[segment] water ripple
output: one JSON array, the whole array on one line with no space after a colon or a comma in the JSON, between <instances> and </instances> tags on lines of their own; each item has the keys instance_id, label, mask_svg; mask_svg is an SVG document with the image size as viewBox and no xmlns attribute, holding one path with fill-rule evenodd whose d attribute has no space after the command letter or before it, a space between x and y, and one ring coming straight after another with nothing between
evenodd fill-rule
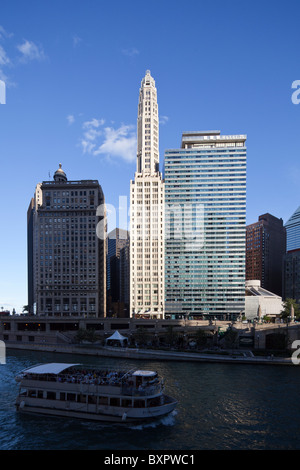
<instances>
[{"instance_id":1,"label":"water ripple","mask_svg":"<svg viewBox=\"0 0 300 470\"><path fill-rule=\"evenodd\" d=\"M250 366L244 365L164 362L155 361L149 362L103 358L93 358L94 365L147 368L156 370L165 377L166 392L178 399L178 407L174 413L155 422L136 426L111 426L98 423L62 418L42 418L35 416L24 416L16 413L14 403L18 387L14 380L17 372L36 363L57 361L66 362L65 355L50 353L36 353L28 351L9 351L7 355L7 365L0 365L0 449L28 450L41 449L128 449L173 449L177 450L226 449L300 449L300 439L298 431L298 425L300 421L300 404L298 398L300 379L299 369L295 367ZM75 355L67 359L71 362L91 363L91 358Z\"/></svg>"}]
</instances>

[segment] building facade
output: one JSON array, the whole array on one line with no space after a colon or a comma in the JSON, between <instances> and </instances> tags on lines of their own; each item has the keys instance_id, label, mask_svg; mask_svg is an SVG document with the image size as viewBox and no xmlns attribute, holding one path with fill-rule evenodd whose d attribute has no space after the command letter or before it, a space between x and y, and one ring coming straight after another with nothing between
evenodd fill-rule
<instances>
[{"instance_id":1,"label":"building facade","mask_svg":"<svg viewBox=\"0 0 300 470\"><path fill-rule=\"evenodd\" d=\"M283 280L283 299L285 300L289 298L295 300L300 306L300 249L296 250L293 250L286 253L283 260L284 279Z\"/></svg>"},{"instance_id":2,"label":"building facade","mask_svg":"<svg viewBox=\"0 0 300 470\"><path fill-rule=\"evenodd\" d=\"M288 252L300 249L300 206L292 215L285 224L286 231L287 235L286 242L286 251Z\"/></svg>"},{"instance_id":3,"label":"building facade","mask_svg":"<svg viewBox=\"0 0 300 470\"><path fill-rule=\"evenodd\" d=\"M120 302L123 303L124 309L124 316L127 317L129 316L130 294L130 243L128 239L128 243L125 246L121 248L120 253Z\"/></svg>"},{"instance_id":4,"label":"building facade","mask_svg":"<svg viewBox=\"0 0 300 470\"><path fill-rule=\"evenodd\" d=\"M300 305L300 206L292 215L286 223L285 226L287 235L286 246L286 253L284 257L283 264L284 279L283 280L283 296L284 300L290 298L295 300Z\"/></svg>"},{"instance_id":5,"label":"building facade","mask_svg":"<svg viewBox=\"0 0 300 470\"><path fill-rule=\"evenodd\" d=\"M137 128L137 167L134 180L130 184L130 316L151 316L159 318L164 318L164 186L161 174L159 170L159 120L158 115L157 92L154 79L148 70L142 80L139 94Z\"/></svg>"},{"instance_id":6,"label":"building facade","mask_svg":"<svg viewBox=\"0 0 300 470\"><path fill-rule=\"evenodd\" d=\"M286 249L286 230L283 224L283 220L267 213L259 216L258 222L251 224L246 227L246 280L261 280L261 287L282 297L283 266L282 262Z\"/></svg>"},{"instance_id":7,"label":"building facade","mask_svg":"<svg viewBox=\"0 0 300 470\"><path fill-rule=\"evenodd\" d=\"M107 314L110 316L125 316L128 312L128 300L126 307L123 299L124 281L122 277L127 274L126 266L124 266L125 262L124 256L122 256L122 265L121 262L121 255L124 248L129 245L129 234L127 230L116 228L108 234L107 241L107 258L106 262L107 270ZM127 260L129 264L129 259L127 259Z\"/></svg>"},{"instance_id":8,"label":"building facade","mask_svg":"<svg viewBox=\"0 0 300 470\"><path fill-rule=\"evenodd\" d=\"M183 134L181 148L168 150L165 153L165 310L169 315L182 313L191 317L215 317L221 319L238 316L245 308L245 227L246 205L246 135L221 135L219 130L209 132L192 132Z\"/></svg>"},{"instance_id":9,"label":"building facade","mask_svg":"<svg viewBox=\"0 0 300 470\"><path fill-rule=\"evenodd\" d=\"M283 305L281 296L279 296L261 287L261 280L247 280L245 286L245 316L247 320L252 320L256 319L261 320L266 316L273 317L279 317L283 309Z\"/></svg>"},{"instance_id":10,"label":"building facade","mask_svg":"<svg viewBox=\"0 0 300 470\"><path fill-rule=\"evenodd\" d=\"M28 291L29 312L44 315L88 315L105 317L106 313L106 242L105 207L104 194L97 180L68 181L65 173L61 167L55 172L53 181L45 181L37 186L34 197L31 202L28 211L28 270L29 276ZM96 214L100 206L100 216Z\"/></svg>"}]
</instances>

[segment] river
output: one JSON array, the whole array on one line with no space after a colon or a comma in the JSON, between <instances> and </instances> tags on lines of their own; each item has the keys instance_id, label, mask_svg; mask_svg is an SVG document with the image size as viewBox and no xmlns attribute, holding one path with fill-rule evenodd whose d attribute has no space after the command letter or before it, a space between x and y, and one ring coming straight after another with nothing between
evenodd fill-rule
<instances>
[{"instance_id":1,"label":"river","mask_svg":"<svg viewBox=\"0 0 300 470\"><path fill-rule=\"evenodd\" d=\"M133 450L174 450L178 451L207 450L283 450L300 449L299 425L300 421L300 367L294 366L170 362L148 361L137 361L125 359L106 358L43 352L8 350L6 354L6 364L0 364L0 450L7 450ZM178 400L177 410L170 415L150 424L124 427L71 419L20 415L15 409L14 402L19 387L13 378L19 371L32 365L44 362L73 362L93 365L143 368L156 370L164 377L166 392Z\"/></svg>"}]
</instances>

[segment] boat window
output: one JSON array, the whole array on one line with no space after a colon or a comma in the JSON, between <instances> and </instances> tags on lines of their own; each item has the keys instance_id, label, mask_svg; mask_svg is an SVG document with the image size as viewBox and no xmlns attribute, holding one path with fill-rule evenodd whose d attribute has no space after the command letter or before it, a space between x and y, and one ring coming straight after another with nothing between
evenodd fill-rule
<instances>
[{"instance_id":1,"label":"boat window","mask_svg":"<svg viewBox=\"0 0 300 470\"><path fill-rule=\"evenodd\" d=\"M122 399L122 406L127 407L131 407L132 405L132 400L126 399Z\"/></svg>"},{"instance_id":2,"label":"boat window","mask_svg":"<svg viewBox=\"0 0 300 470\"><path fill-rule=\"evenodd\" d=\"M82 403L86 403L86 395L84 394L79 394L77 397L77 402Z\"/></svg>"},{"instance_id":3,"label":"boat window","mask_svg":"<svg viewBox=\"0 0 300 470\"><path fill-rule=\"evenodd\" d=\"M56 399L56 393L51 391L48 391L47 394L47 399L54 400Z\"/></svg>"},{"instance_id":4,"label":"boat window","mask_svg":"<svg viewBox=\"0 0 300 470\"><path fill-rule=\"evenodd\" d=\"M110 405L113 406L120 406L120 399L118 398L111 397L110 400Z\"/></svg>"},{"instance_id":5,"label":"boat window","mask_svg":"<svg viewBox=\"0 0 300 470\"><path fill-rule=\"evenodd\" d=\"M134 400L134 407L137 408L144 408L145 406L145 401L143 400Z\"/></svg>"},{"instance_id":6,"label":"boat window","mask_svg":"<svg viewBox=\"0 0 300 470\"><path fill-rule=\"evenodd\" d=\"M136 378L136 388L142 384L142 377L138 376Z\"/></svg>"},{"instance_id":7,"label":"boat window","mask_svg":"<svg viewBox=\"0 0 300 470\"><path fill-rule=\"evenodd\" d=\"M61 392L60 395L60 399L61 401L65 401L66 399L66 394L63 392Z\"/></svg>"},{"instance_id":8,"label":"boat window","mask_svg":"<svg viewBox=\"0 0 300 470\"><path fill-rule=\"evenodd\" d=\"M43 391L42 390L38 390L37 393L37 397L39 398L43 398Z\"/></svg>"},{"instance_id":9,"label":"boat window","mask_svg":"<svg viewBox=\"0 0 300 470\"><path fill-rule=\"evenodd\" d=\"M74 393L67 393L67 401L76 401L76 394Z\"/></svg>"},{"instance_id":10,"label":"boat window","mask_svg":"<svg viewBox=\"0 0 300 470\"><path fill-rule=\"evenodd\" d=\"M96 404L97 401L96 396L90 395L88 395L88 403L91 404Z\"/></svg>"},{"instance_id":11,"label":"boat window","mask_svg":"<svg viewBox=\"0 0 300 470\"><path fill-rule=\"evenodd\" d=\"M99 404L104 405L108 405L108 397L99 397Z\"/></svg>"},{"instance_id":12,"label":"boat window","mask_svg":"<svg viewBox=\"0 0 300 470\"><path fill-rule=\"evenodd\" d=\"M160 404L160 397L157 397L153 398L149 400L148 401L148 406L150 407L155 406L159 406Z\"/></svg>"},{"instance_id":13,"label":"boat window","mask_svg":"<svg viewBox=\"0 0 300 470\"><path fill-rule=\"evenodd\" d=\"M36 397L37 396L36 391L37 390L28 390L28 397Z\"/></svg>"}]
</instances>

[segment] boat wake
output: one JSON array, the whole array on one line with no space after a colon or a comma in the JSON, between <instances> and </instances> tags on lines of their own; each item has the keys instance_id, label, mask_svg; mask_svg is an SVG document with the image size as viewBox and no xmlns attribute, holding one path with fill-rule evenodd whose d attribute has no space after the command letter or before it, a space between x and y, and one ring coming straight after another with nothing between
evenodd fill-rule
<instances>
[{"instance_id":1,"label":"boat wake","mask_svg":"<svg viewBox=\"0 0 300 470\"><path fill-rule=\"evenodd\" d=\"M166 426L174 426L176 421L175 418L177 414L177 410L173 410L171 413L161 418L158 418L157 420L146 423L130 426L129 425L130 429L135 430L142 430L148 428L155 428L161 425Z\"/></svg>"}]
</instances>

